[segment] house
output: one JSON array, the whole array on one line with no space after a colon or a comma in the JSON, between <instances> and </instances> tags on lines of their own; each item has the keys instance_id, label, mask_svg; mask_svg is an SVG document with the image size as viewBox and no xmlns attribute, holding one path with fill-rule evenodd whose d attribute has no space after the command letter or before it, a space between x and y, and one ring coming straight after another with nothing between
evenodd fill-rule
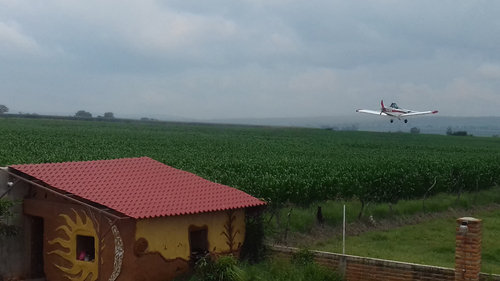
<instances>
[{"instance_id":1,"label":"house","mask_svg":"<svg viewBox=\"0 0 500 281\"><path fill-rule=\"evenodd\" d=\"M25 230L16 241L24 243L10 252L12 261L19 260L26 264L11 267L11 272L2 273L7 277L17 274L27 278L44 278L51 280L93 281L98 280L120 281L131 280L169 280L189 270L196 260L207 252L239 255L245 236L245 211L265 205L262 201L234 188L209 181L191 173L173 168L147 157L123 159L39 164L14 165L2 169L4 175L0 179L11 181L6 192L13 198L23 198L21 227ZM3 258L10 253L2 251ZM2 181L1 186L8 186Z\"/></svg>"}]
</instances>

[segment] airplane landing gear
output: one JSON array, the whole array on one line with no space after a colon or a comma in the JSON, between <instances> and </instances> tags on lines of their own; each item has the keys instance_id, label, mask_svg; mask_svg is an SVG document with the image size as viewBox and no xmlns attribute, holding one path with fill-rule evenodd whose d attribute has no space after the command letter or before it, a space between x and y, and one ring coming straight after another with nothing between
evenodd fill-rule
<instances>
[{"instance_id":1,"label":"airplane landing gear","mask_svg":"<svg viewBox=\"0 0 500 281\"><path fill-rule=\"evenodd\" d=\"M406 123L409 121L406 119L403 121Z\"/></svg>"}]
</instances>

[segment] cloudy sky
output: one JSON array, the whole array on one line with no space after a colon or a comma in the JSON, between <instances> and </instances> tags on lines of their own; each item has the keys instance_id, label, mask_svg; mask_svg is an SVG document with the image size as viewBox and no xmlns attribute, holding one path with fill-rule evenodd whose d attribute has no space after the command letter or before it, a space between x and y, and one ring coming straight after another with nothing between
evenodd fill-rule
<instances>
[{"instance_id":1,"label":"cloudy sky","mask_svg":"<svg viewBox=\"0 0 500 281\"><path fill-rule=\"evenodd\" d=\"M415 110L438 110L444 116L500 116L500 1L424 0L420 1L366 0L361 1L319 0L212 0L135 1L119 0L48 0L42 1L0 0L0 103L9 106L11 112L72 114L81 109L91 112L95 117L111 110L117 117L132 115L147 117L157 114L196 119L232 118L304 117L353 114L357 108L377 109L381 99Z\"/></svg>"}]
</instances>

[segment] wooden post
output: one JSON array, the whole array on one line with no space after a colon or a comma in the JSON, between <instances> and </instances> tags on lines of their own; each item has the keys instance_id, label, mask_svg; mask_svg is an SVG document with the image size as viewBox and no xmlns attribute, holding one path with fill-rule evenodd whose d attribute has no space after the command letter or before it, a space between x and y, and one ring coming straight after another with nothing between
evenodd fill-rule
<instances>
[{"instance_id":1,"label":"wooden post","mask_svg":"<svg viewBox=\"0 0 500 281\"><path fill-rule=\"evenodd\" d=\"M465 217L457 219L456 238L455 269L455 281L479 281L479 276L481 268L481 238L482 234L481 225L482 220L469 217Z\"/></svg>"}]
</instances>

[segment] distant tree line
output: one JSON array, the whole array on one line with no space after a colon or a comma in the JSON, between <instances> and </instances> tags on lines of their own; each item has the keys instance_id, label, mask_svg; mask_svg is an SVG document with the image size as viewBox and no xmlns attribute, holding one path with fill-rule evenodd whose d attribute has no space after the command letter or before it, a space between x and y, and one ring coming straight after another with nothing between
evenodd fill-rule
<instances>
[{"instance_id":1,"label":"distant tree line","mask_svg":"<svg viewBox=\"0 0 500 281\"><path fill-rule=\"evenodd\" d=\"M82 117L91 118L92 116L92 114L91 113L84 110L80 110L76 112L74 116L77 117ZM105 111L104 116L98 116L98 118L114 118L114 116L113 112L106 112Z\"/></svg>"},{"instance_id":2,"label":"distant tree line","mask_svg":"<svg viewBox=\"0 0 500 281\"><path fill-rule=\"evenodd\" d=\"M84 110L80 110L75 113L75 117L92 117L92 114L91 113Z\"/></svg>"},{"instance_id":3,"label":"distant tree line","mask_svg":"<svg viewBox=\"0 0 500 281\"><path fill-rule=\"evenodd\" d=\"M419 134L420 133L420 129L416 127L412 127L410 130L410 133Z\"/></svg>"},{"instance_id":4,"label":"distant tree line","mask_svg":"<svg viewBox=\"0 0 500 281\"><path fill-rule=\"evenodd\" d=\"M2 104L0 104L0 114L7 113L9 111L8 107Z\"/></svg>"},{"instance_id":5,"label":"distant tree line","mask_svg":"<svg viewBox=\"0 0 500 281\"><path fill-rule=\"evenodd\" d=\"M341 127L337 126L323 126L322 128L326 130L339 131L357 131L359 129L357 125L355 124L351 125L345 125Z\"/></svg>"},{"instance_id":6,"label":"distant tree line","mask_svg":"<svg viewBox=\"0 0 500 281\"><path fill-rule=\"evenodd\" d=\"M447 129L446 134L446 135L459 136L468 136L467 131L459 131L453 132L452 128L451 127L450 125Z\"/></svg>"}]
</instances>

